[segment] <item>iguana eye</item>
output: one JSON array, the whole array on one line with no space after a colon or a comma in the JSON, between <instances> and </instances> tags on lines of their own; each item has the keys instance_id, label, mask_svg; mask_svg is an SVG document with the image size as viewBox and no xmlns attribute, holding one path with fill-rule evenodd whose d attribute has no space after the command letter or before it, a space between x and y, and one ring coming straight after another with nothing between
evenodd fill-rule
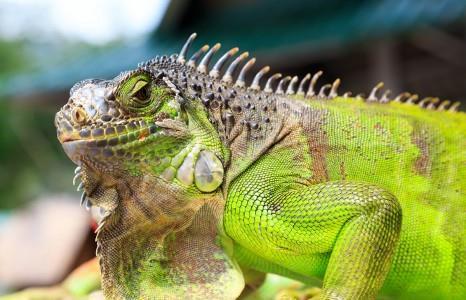
<instances>
[{"instance_id":1,"label":"iguana eye","mask_svg":"<svg viewBox=\"0 0 466 300\"><path fill-rule=\"evenodd\" d=\"M151 98L151 94L150 85L147 81L143 80L141 80L136 83L131 96L132 100L135 102L134 105L136 107L142 107L150 103Z\"/></svg>"},{"instance_id":2,"label":"iguana eye","mask_svg":"<svg viewBox=\"0 0 466 300\"><path fill-rule=\"evenodd\" d=\"M129 112L141 115L147 115L152 114L155 112L168 101L172 98L172 94L168 88L163 85L163 83L155 81L147 72L137 72L125 77L118 85L115 95L117 101L121 104L122 108Z\"/></svg>"},{"instance_id":3,"label":"iguana eye","mask_svg":"<svg viewBox=\"0 0 466 300\"><path fill-rule=\"evenodd\" d=\"M150 92L147 87L147 85L136 92L133 96L134 97L135 97L138 102L144 103L150 100Z\"/></svg>"},{"instance_id":4,"label":"iguana eye","mask_svg":"<svg viewBox=\"0 0 466 300\"><path fill-rule=\"evenodd\" d=\"M142 112L147 110L151 110L151 107L155 99L152 94L153 86L149 75L145 73L136 73L121 83L116 93L117 100L124 105L125 108L131 111L138 112Z\"/></svg>"}]
</instances>

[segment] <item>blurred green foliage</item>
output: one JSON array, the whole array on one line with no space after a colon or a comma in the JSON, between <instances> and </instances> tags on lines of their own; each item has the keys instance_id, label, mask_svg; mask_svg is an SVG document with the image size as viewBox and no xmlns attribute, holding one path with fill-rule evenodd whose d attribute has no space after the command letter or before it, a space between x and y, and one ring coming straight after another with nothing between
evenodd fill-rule
<instances>
[{"instance_id":1,"label":"blurred green foliage","mask_svg":"<svg viewBox=\"0 0 466 300\"><path fill-rule=\"evenodd\" d=\"M29 64L26 53L26 42L22 40L14 40L10 41L0 40L0 57L3 59L0 59L0 80L1 80L10 74L19 72L19 71L27 69Z\"/></svg>"},{"instance_id":2,"label":"blurred green foliage","mask_svg":"<svg viewBox=\"0 0 466 300\"><path fill-rule=\"evenodd\" d=\"M77 57L84 55L93 55L107 51L122 42L117 41L101 46L90 45L82 42L75 42L57 39L54 44L24 39L25 40L0 40L0 210L13 209L46 194L73 191L72 182L74 164L66 158L56 137L56 130L53 123L55 113L67 100L66 94L49 94L34 90L27 90L20 88L29 83L27 79L13 83L12 78L33 74L39 74L45 70L51 70L59 66L67 65ZM58 78L48 78L50 85ZM22 97L32 92L25 102ZM46 99L50 95L54 96L54 100ZM79 193L73 192L78 197Z\"/></svg>"},{"instance_id":3,"label":"blurred green foliage","mask_svg":"<svg viewBox=\"0 0 466 300\"><path fill-rule=\"evenodd\" d=\"M11 209L22 205L46 193L63 191L71 189L70 185L72 165L64 156L56 139L53 121L54 115L57 108L52 106L48 107L42 104L21 103L21 101L15 101L14 94L12 97L0 96L0 210ZM0 41L0 89L6 84L6 79L20 72L27 72L33 69L34 65L28 52L28 45L26 41Z\"/></svg>"},{"instance_id":4,"label":"blurred green foliage","mask_svg":"<svg viewBox=\"0 0 466 300\"><path fill-rule=\"evenodd\" d=\"M19 107L12 103L0 99L0 205L0 209L11 209L24 204L46 193L63 191L71 189L72 165L64 156L60 146L56 140L53 122L54 112L50 109L42 109L35 107Z\"/></svg>"}]
</instances>

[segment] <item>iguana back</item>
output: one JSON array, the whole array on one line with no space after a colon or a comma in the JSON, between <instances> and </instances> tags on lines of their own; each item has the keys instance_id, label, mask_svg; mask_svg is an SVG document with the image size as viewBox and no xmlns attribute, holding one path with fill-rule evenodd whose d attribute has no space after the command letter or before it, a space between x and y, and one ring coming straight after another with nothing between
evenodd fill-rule
<instances>
[{"instance_id":1,"label":"iguana back","mask_svg":"<svg viewBox=\"0 0 466 300\"><path fill-rule=\"evenodd\" d=\"M312 184L335 181L354 181L367 182L380 186L394 194L401 204L403 217L400 241L396 251L390 272L383 288L388 292L397 294L396 290L420 291L433 285L439 289L451 287L464 291L466 263L466 118L464 114L423 108L418 105L402 103L397 101L388 103L369 102L358 99L337 98L330 100L324 99L304 103L300 97L290 96L278 105L278 113L288 117L286 122L297 122L306 136L309 149L309 168L312 174L309 179Z\"/></svg>"}]
</instances>

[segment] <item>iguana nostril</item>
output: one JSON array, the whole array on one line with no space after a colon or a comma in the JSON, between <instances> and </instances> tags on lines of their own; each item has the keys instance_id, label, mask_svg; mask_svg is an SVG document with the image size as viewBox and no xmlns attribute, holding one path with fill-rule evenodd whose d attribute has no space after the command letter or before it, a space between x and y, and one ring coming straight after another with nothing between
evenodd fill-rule
<instances>
[{"instance_id":1,"label":"iguana nostril","mask_svg":"<svg viewBox=\"0 0 466 300\"><path fill-rule=\"evenodd\" d=\"M87 118L86 116L86 112L81 108L79 107L77 107L73 109L71 113L71 116L74 122L81 124L85 123Z\"/></svg>"}]
</instances>

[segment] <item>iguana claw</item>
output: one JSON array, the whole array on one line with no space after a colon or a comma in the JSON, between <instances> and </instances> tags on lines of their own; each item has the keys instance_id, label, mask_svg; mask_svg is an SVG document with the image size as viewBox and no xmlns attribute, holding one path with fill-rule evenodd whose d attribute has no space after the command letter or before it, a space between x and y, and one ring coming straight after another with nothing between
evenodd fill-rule
<instances>
[{"instance_id":1,"label":"iguana claw","mask_svg":"<svg viewBox=\"0 0 466 300\"><path fill-rule=\"evenodd\" d=\"M86 199L87 195L85 192L83 192L80 199L80 206L82 207Z\"/></svg>"},{"instance_id":2,"label":"iguana claw","mask_svg":"<svg viewBox=\"0 0 466 300\"><path fill-rule=\"evenodd\" d=\"M78 179L81 179L82 174L79 172L74 176L72 183L73 181L73 186L75 186Z\"/></svg>"},{"instance_id":3,"label":"iguana claw","mask_svg":"<svg viewBox=\"0 0 466 300\"><path fill-rule=\"evenodd\" d=\"M84 205L85 205L85 209L88 211L90 211L90 210L92 206L92 204L89 199L86 199Z\"/></svg>"}]
</instances>

